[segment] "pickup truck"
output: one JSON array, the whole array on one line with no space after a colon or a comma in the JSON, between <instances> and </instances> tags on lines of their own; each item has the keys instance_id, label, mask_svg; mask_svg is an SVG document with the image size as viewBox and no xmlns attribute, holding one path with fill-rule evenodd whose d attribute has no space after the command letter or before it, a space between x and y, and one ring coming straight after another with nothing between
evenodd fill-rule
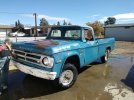
<instances>
[{"instance_id":1,"label":"pickup truck","mask_svg":"<svg viewBox=\"0 0 134 100\"><path fill-rule=\"evenodd\" d=\"M30 42L21 42L15 43L12 45L13 53L15 56L13 59L14 64L19 70L23 72L37 77L42 78L49 80L51 80L60 87L65 89L70 87L74 84L76 80L78 75L78 71L85 66L93 62L99 58L100 58L103 63L107 62L110 51L114 50L115 44L115 40L114 38L110 38L96 39L92 27L87 27L81 26L72 25L68 26L52 26L48 35L45 39L32 41Z\"/></svg>"}]
</instances>

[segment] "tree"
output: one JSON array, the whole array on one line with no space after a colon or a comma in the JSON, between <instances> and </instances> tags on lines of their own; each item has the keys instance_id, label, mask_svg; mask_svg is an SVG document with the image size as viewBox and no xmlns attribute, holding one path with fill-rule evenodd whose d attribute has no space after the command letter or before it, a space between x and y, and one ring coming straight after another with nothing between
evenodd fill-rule
<instances>
[{"instance_id":1,"label":"tree","mask_svg":"<svg viewBox=\"0 0 134 100\"><path fill-rule=\"evenodd\" d=\"M44 18L43 17L40 21L40 26L49 26L49 25L48 21ZM48 32L48 28L44 28L46 27L42 28L41 29L41 30L43 33L47 33Z\"/></svg>"},{"instance_id":2,"label":"tree","mask_svg":"<svg viewBox=\"0 0 134 100\"><path fill-rule=\"evenodd\" d=\"M49 25L48 21L44 18L43 17L40 21L40 26L49 26Z\"/></svg>"},{"instance_id":3,"label":"tree","mask_svg":"<svg viewBox=\"0 0 134 100\"><path fill-rule=\"evenodd\" d=\"M22 25L21 24L19 20L18 21L18 26Z\"/></svg>"},{"instance_id":4,"label":"tree","mask_svg":"<svg viewBox=\"0 0 134 100\"><path fill-rule=\"evenodd\" d=\"M64 19L63 25L67 25L67 23Z\"/></svg>"},{"instance_id":5,"label":"tree","mask_svg":"<svg viewBox=\"0 0 134 100\"><path fill-rule=\"evenodd\" d=\"M15 22L15 27L19 29L19 30L25 27L24 26L19 20Z\"/></svg>"},{"instance_id":6,"label":"tree","mask_svg":"<svg viewBox=\"0 0 134 100\"><path fill-rule=\"evenodd\" d=\"M116 18L112 17L108 17L106 21L104 23L105 25L114 24L116 23Z\"/></svg>"},{"instance_id":7,"label":"tree","mask_svg":"<svg viewBox=\"0 0 134 100\"><path fill-rule=\"evenodd\" d=\"M19 26L18 25L17 20L15 23L15 27Z\"/></svg>"},{"instance_id":8,"label":"tree","mask_svg":"<svg viewBox=\"0 0 134 100\"><path fill-rule=\"evenodd\" d=\"M20 28L24 28L24 26L18 19L18 27Z\"/></svg>"},{"instance_id":9,"label":"tree","mask_svg":"<svg viewBox=\"0 0 134 100\"><path fill-rule=\"evenodd\" d=\"M57 25L60 26L60 22L58 20Z\"/></svg>"},{"instance_id":10,"label":"tree","mask_svg":"<svg viewBox=\"0 0 134 100\"><path fill-rule=\"evenodd\" d=\"M72 25L69 21L68 25Z\"/></svg>"},{"instance_id":11,"label":"tree","mask_svg":"<svg viewBox=\"0 0 134 100\"><path fill-rule=\"evenodd\" d=\"M95 35L97 36L101 36L104 31L103 24L101 22L97 21L96 21L92 23L89 23L91 22L86 23L86 25L91 26L94 30Z\"/></svg>"}]
</instances>

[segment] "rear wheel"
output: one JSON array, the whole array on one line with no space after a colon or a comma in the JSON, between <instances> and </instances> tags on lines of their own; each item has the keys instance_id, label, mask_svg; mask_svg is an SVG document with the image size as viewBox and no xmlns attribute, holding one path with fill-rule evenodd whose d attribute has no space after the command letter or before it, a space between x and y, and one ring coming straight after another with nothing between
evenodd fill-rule
<instances>
[{"instance_id":1,"label":"rear wheel","mask_svg":"<svg viewBox=\"0 0 134 100\"><path fill-rule=\"evenodd\" d=\"M78 72L75 66L69 63L65 64L61 74L59 78L57 80L56 78L56 83L60 88L65 89L66 89L72 86L75 82L77 78Z\"/></svg>"},{"instance_id":2,"label":"rear wheel","mask_svg":"<svg viewBox=\"0 0 134 100\"><path fill-rule=\"evenodd\" d=\"M110 51L109 50L108 48L105 52L105 55L101 57L101 62L104 63L108 61Z\"/></svg>"}]
</instances>

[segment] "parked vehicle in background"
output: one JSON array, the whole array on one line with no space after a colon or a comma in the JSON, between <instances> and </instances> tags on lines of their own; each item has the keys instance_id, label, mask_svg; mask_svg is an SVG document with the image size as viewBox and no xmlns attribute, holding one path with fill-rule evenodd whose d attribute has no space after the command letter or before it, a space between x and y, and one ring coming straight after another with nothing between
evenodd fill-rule
<instances>
[{"instance_id":1,"label":"parked vehicle in background","mask_svg":"<svg viewBox=\"0 0 134 100\"><path fill-rule=\"evenodd\" d=\"M13 60L15 66L20 70L25 73L30 74L34 76L50 80L54 80L54 83L61 87L62 88L68 88L72 86L75 82L76 81L79 69L80 69L89 64L100 58L101 58L102 63L107 62L109 55L110 51L114 50L115 40L114 38L98 39L96 39L92 27L88 27L76 26L70 25L72 26L55 26L51 27L51 29L46 39L29 42L25 42L15 43L12 46L14 55L16 56Z\"/></svg>"},{"instance_id":2,"label":"parked vehicle in background","mask_svg":"<svg viewBox=\"0 0 134 100\"><path fill-rule=\"evenodd\" d=\"M25 36L25 33L19 31L15 31L17 32L9 33L9 37L10 36L16 37L15 36L21 37Z\"/></svg>"}]
</instances>

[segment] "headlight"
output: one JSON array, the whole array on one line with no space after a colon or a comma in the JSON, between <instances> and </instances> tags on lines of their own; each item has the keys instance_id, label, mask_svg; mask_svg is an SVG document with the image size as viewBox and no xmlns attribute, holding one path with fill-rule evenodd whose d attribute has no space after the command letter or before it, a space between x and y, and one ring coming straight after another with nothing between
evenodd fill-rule
<instances>
[{"instance_id":1,"label":"headlight","mask_svg":"<svg viewBox=\"0 0 134 100\"><path fill-rule=\"evenodd\" d=\"M42 63L46 66L44 67L51 68L52 68L54 62L53 58L48 57L44 57L42 60Z\"/></svg>"},{"instance_id":2,"label":"headlight","mask_svg":"<svg viewBox=\"0 0 134 100\"><path fill-rule=\"evenodd\" d=\"M48 66L50 62L48 58L49 57L44 57L42 61L42 63L46 66Z\"/></svg>"}]
</instances>

